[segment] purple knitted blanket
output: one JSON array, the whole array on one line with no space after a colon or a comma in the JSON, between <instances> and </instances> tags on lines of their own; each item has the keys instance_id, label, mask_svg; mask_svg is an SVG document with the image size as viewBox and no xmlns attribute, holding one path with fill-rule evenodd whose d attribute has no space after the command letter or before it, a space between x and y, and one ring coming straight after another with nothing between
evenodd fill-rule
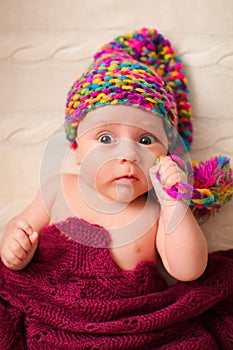
<instances>
[{"instance_id":1,"label":"purple knitted blanket","mask_svg":"<svg viewBox=\"0 0 233 350\"><path fill-rule=\"evenodd\" d=\"M193 282L178 283L168 287L158 272L154 263L144 261L138 264L134 270L124 271L114 262L107 248L98 248L98 240L105 241L107 246L109 238L107 233L103 228L89 224L77 218L71 218L54 226L50 226L43 231L38 249L31 263L22 271L10 271L0 263L0 350L46 349L61 350L109 350L114 349L151 350L196 349L200 350L233 349L233 250L210 254L207 272L200 278ZM87 242L95 236L96 246L92 248L79 242ZM68 232L73 239L68 239L62 232Z\"/></svg>"}]
</instances>

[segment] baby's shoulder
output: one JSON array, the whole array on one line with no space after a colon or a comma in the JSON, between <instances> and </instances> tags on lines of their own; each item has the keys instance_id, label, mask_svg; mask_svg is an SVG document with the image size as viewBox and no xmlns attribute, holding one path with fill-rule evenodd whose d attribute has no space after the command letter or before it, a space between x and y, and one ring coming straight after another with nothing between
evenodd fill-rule
<instances>
[{"instance_id":1,"label":"baby's shoulder","mask_svg":"<svg viewBox=\"0 0 233 350\"><path fill-rule=\"evenodd\" d=\"M59 174L56 174L49 178L43 187L42 193L43 195L43 200L45 204L50 217L52 222L64 220L68 217L73 216L73 202L75 195L75 188L77 188L78 175L70 173L63 173Z\"/></svg>"},{"instance_id":2,"label":"baby's shoulder","mask_svg":"<svg viewBox=\"0 0 233 350\"><path fill-rule=\"evenodd\" d=\"M51 205L58 198L59 198L61 193L66 194L64 193L69 192L72 187L75 185L73 184L77 184L78 178L77 174L67 173L62 173L60 174L56 174L52 176L44 182L41 187L41 193L44 200Z\"/></svg>"},{"instance_id":3,"label":"baby's shoulder","mask_svg":"<svg viewBox=\"0 0 233 350\"><path fill-rule=\"evenodd\" d=\"M73 183L78 181L78 175L73 173L57 173L52 176L45 181L43 187L47 189L50 188L57 189L61 186L73 184Z\"/></svg>"},{"instance_id":4,"label":"baby's shoulder","mask_svg":"<svg viewBox=\"0 0 233 350\"><path fill-rule=\"evenodd\" d=\"M63 180L64 184L71 184L69 183L73 184L74 180L76 183L78 180L78 175L74 173L61 173L60 176L62 182Z\"/></svg>"},{"instance_id":5,"label":"baby's shoulder","mask_svg":"<svg viewBox=\"0 0 233 350\"><path fill-rule=\"evenodd\" d=\"M71 195L73 198L74 194L76 194L77 191L79 178L77 174L73 173L62 173L60 176L60 188L62 191L62 192L64 195L69 197Z\"/></svg>"}]
</instances>

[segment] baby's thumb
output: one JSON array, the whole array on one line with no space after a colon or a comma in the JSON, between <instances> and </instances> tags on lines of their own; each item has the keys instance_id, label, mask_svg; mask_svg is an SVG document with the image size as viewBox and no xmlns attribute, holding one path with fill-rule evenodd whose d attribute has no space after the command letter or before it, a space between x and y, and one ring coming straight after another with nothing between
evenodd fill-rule
<instances>
[{"instance_id":1,"label":"baby's thumb","mask_svg":"<svg viewBox=\"0 0 233 350\"><path fill-rule=\"evenodd\" d=\"M35 230L30 236L29 234L29 238L33 248L36 248L38 244L39 239L39 235L37 231L36 233Z\"/></svg>"},{"instance_id":2,"label":"baby's thumb","mask_svg":"<svg viewBox=\"0 0 233 350\"><path fill-rule=\"evenodd\" d=\"M160 188L161 187L160 180L160 176L159 171L161 166L159 163L155 165L150 168L149 171L150 178L153 185L153 186L157 188L158 187Z\"/></svg>"},{"instance_id":3,"label":"baby's thumb","mask_svg":"<svg viewBox=\"0 0 233 350\"><path fill-rule=\"evenodd\" d=\"M159 163L150 168L149 171L151 181L154 188L155 193L161 206L163 206L166 198L166 194L161 183L161 179L160 172L161 164Z\"/></svg>"}]
</instances>

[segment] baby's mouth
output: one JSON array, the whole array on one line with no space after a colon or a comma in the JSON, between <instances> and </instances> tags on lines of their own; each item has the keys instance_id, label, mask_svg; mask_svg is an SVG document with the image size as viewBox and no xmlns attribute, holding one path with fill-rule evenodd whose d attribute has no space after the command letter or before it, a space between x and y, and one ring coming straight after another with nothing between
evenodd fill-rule
<instances>
[{"instance_id":1,"label":"baby's mouth","mask_svg":"<svg viewBox=\"0 0 233 350\"><path fill-rule=\"evenodd\" d=\"M133 182L138 181L138 178L136 176L132 175L125 175L121 176L115 179L118 181L127 182L127 181L129 182Z\"/></svg>"}]
</instances>

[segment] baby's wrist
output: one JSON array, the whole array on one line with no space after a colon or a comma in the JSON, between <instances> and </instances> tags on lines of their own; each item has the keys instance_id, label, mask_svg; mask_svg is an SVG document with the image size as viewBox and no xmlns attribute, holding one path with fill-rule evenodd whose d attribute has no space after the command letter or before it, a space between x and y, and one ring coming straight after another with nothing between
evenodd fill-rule
<instances>
[{"instance_id":1,"label":"baby's wrist","mask_svg":"<svg viewBox=\"0 0 233 350\"><path fill-rule=\"evenodd\" d=\"M164 210L169 209L167 210L178 208L176 207L183 208L181 207L185 208L189 207L187 203L186 203L181 199L176 199L169 197L171 198L167 198L160 202L161 209Z\"/></svg>"}]
</instances>

